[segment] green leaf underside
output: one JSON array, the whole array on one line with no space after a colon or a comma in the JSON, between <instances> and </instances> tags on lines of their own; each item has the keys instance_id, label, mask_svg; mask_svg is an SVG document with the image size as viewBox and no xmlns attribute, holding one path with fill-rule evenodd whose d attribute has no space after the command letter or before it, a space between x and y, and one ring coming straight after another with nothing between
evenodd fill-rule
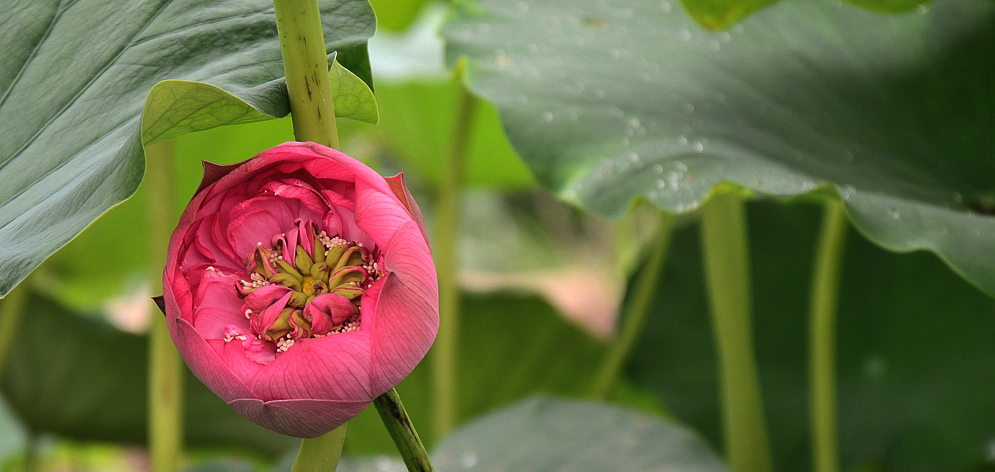
<instances>
[{"instance_id":1,"label":"green leaf underside","mask_svg":"<svg viewBox=\"0 0 995 472\"><path fill-rule=\"evenodd\" d=\"M262 112L245 101L219 87L207 83L176 80L166 80L156 84L147 96L142 117L142 142L147 145L192 132L228 125L256 122L280 117ZM329 73L336 117L350 118L375 124L379 120L376 101L372 91L365 82L334 59L334 53Z\"/></svg>"},{"instance_id":2,"label":"green leaf underside","mask_svg":"<svg viewBox=\"0 0 995 472\"><path fill-rule=\"evenodd\" d=\"M144 445L147 432L147 337L120 332L101 321L67 310L34 293L19 334L23 339L42 340L46 342L26 342L17 344L6 366L0 387L12 408L29 430L56 434L63 437L87 441L110 441ZM186 371L185 436L188 444L196 448L226 447L238 451L275 456L296 444L294 439L271 432L242 418L223 401Z\"/></svg>"},{"instance_id":3,"label":"green leaf underside","mask_svg":"<svg viewBox=\"0 0 995 472\"><path fill-rule=\"evenodd\" d=\"M334 105L334 112L337 117L344 117L375 124L380 120L375 96L369 85L348 69L335 60L330 69L330 84Z\"/></svg>"},{"instance_id":4,"label":"green leaf underside","mask_svg":"<svg viewBox=\"0 0 995 472\"><path fill-rule=\"evenodd\" d=\"M995 56L995 3L985 0L942 0L903 15L883 15L828 1L785 0L755 13L727 31L709 32L697 25L681 8L656 1L638 1L623 6L590 0L566 3L550 1L520 2L484 0L475 8L458 8L444 28L449 62L468 56L467 80L471 89L497 105L511 141L541 183L582 207L607 216L623 215L635 199L645 199L670 212L696 209L719 182L729 181L767 195L801 195L827 183L838 188L857 227L878 244L895 251L933 250L968 280L993 295L995 287L995 218L971 210L995 189L995 102L991 58Z\"/></svg>"},{"instance_id":5,"label":"green leaf underside","mask_svg":"<svg viewBox=\"0 0 995 472\"><path fill-rule=\"evenodd\" d=\"M482 470L533 471L627 471L672 470L701 472L710 471L728 471L727 467L697 435L684 427L646 414L608 405L539 397L522 402L477 420L447 437L432 454L434 464L441 470L460 470L470 468Z\"/></svg>"},{"instance_id":6,"label":"green leaf underside","mask_svg":"<svg viewBox=\"0 0 995 472\"><path fill-rule=\"evenodd\" d=\"M221 117L245 120L255 113L282 117L289 109L282 81L283 71L271 2L265 0L205 2L190 0L148 0L123 3L107 0L78 0L74 2L11 0L0 5L0 17L10 18L19 28L6 28L0 39L8 65L0 73L0 178L0 242L0 294L6 293L41 262L108 209L130 196L140 183L145 168L140 135L141 114L147 93L163 79L204 82L229 92L258 111L241 113L239 105L212 91L203 96L204 88L187 97L194 101L209 98ZM369 84L370 78L366 41L375 30L375 19L367 1L340 0L321 4L328 51L337 51L339 60ZM214 117L202 116L186 125L207 126ZM169 127L156 122L156 131L165 135Z\"/></svg>"},{"instance_id":7,"label":"green leaf underside","mask_svg":"<svg viewBox=\"0 0 995 472\"><path fill-rule=\"evenodd\" d=\"M941 262L928 253L897 255L883 250L852 234L845 251L839 306L837 359L840 456L843 471L868 463L884 463L886 470L966 470L990 457L990 441L995 428L995 404L990 400L995 384L995 355L990 336L995 330L995 312L991 299L943 268ZM808 470L811 464L807 356L809 286L815 243L822 215L818 205L754 202L748 206L754 299L754 338L776 470ZM652 314L626 371L637 385L654 390L678 419L687 422L721 448L721 438L716 355L701 268L698 228L694 226L677 231Z\"/></svg>"}]
</instances>

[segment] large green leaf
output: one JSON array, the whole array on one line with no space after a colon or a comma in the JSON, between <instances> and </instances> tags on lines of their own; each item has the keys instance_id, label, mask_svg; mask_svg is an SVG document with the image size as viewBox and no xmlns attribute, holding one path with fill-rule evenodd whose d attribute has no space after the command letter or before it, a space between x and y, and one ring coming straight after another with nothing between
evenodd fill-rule
<instances>
[{"instance_id":1,"label":"large green leaf","mask_svg":"<svg viewBox=\"0 0 995 472\"><path fill-rule=\"evenodd\" d=\"M607 405L540 397L522 402L478 420L447 437L434 451L432 459L439 470L538 471L627 471L676 470L693 472L728 471L727 467L697 435L683 426L642 413Z\"/></svg>"},{"instance_id":2,"label":"large green leaf","mask_svg":"<svg viewBox=\"0 0 995 472\"><path fill-rule=\"evenodd\" d=\"M31 294L31 300L17 336L20 341L12 349L0 384L0 388L13 410L28 430L87 441L98 440L143 445L147 431L148 341L146 337L121 332L99 320L77 315L37 294ZM189 445L200 448L225 447L251 453L276 456L295 444L295 440L255 425L239 415L187 371L185 381L185 437Z\"/></svg>"},{"instance_id":3,"label":"large green leaf","mask_svg":"<svg viewBox=\"0 0 995 472\"><path fill-rule=\"evenodd\" d=\"M449 62L468 56L467 79L472 90L498 105L512 144L544 185L585 208L611 217L625 213L634 199L644 198L671 212L697 209L716 184L726 180L767 195L799 195L826 183L839 189L855 224L878 244L895 251L934 250L958 272L990 294L995 294L995 227L988 202L995 187L995 67L995 3L985 0L939 0L926 9L901 15L883 15L829 1L787 0L762 10L726 32L706 32L678 8L666 9L657 1L641 0L624 6L593 0L572 2L485 0L477 7L458 7L444 31Z\"/></svg>"},{"instance_id":4,"label":"large green leaf","mask_svg":"<svg viewBox=\"0 0 995 472\"><path fill-rule=\"evenodd\" d=\"M995 307L992 300L948 271L933 255L923 252L901 255L885 252L851 231L844 258L839 313L837 358L840 453L844 470L875 461L894 471L966 470L987 458L991 462L991 441L995 434L995 348L990 335L995 332ZM749 205L749 233L754 291L754 337L766 412L778 470L804 471L810 467L807 354L809 329L806 315L814 245L821 217L818 207L805 203L786 205L764 202ZM677 231L650 319L627 370L638 385L654 389L674 415L703 432L718 447L721 441L716 355L703 280L697 226Z\"/></svg>"},{"instance_id":5,"label":"large green leaf","mask_svg":"<svg viewBox=\"0 0 995 472\"><path fill-rule=\"evenodd\" d=\"M0 33L0 48L4 50L5 65L0 71L0 171L0 242L0 294L5 294L34 268L106 210L130 196L138 186L144 170L140 132L145 96L159 80L170 79L204 82L226 91L264 115L281 116L288 112L282 65L270 0L235 1L153 0L121 2L112 0L44 1L13 0L0 3L0 14L10 26ZM368 2L360 0L323 1L321 8L328 50L338 52L338 61L369 83L370 77L366 44L376 25ZM247 118L247 114L236 112L203 117L201 128ZM170 103L156 102L155 107L169 107Z\"/></svg>"}]
</instances>

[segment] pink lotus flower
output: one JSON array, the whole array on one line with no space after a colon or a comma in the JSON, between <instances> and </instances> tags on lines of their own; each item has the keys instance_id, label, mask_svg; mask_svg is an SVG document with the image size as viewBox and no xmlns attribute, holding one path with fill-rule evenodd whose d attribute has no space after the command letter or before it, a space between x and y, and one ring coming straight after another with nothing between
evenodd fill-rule
<instances>
[{"instance_id":1,"label":"pink lotus flower","mask_svg":"<svg viewBox=\"0 0 995 472\"><path fill-rule=\"evenodd\" d=\"M292 436L314 438L343 424L408 375L431 346L438 328L438 296L436 275L421 214L399 176L386 179L345 154L315 143L282 143L243 163L223 167L205 162L205 177L171 238L164 276L164 306L171 337L194 374L242 415L264 427Z\"/></svg>"}]
</instances>

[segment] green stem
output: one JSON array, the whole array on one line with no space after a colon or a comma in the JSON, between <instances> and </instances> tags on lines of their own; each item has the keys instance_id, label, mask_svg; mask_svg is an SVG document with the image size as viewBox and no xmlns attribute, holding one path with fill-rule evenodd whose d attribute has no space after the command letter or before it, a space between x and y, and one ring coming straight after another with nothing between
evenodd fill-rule
<instances>
[{"instance_id":1,"label":"green stem","mask_svg":"<svg viewBox=\"0 0 995 472\"><path fill-rule=\"evenodd\" d=\"M409 472L427 472L434 471L429 456L402 403L400 398L395 389L391 389L374 400L374 404L380 416L403 459Z\"/></svg>"},{"instance_id":2,"label":"green stem","mask_svg":"<svg viewBox=\"0 0 995 472\"><path fill-rule=\"evenodd\" d=\"M464 159L475 106L475 99L465 87L461 87L454 130L441 185L439 189L435 236L433 247L438 276L440 303L440 326L433 349L434 419L434 431L437 438L452 430L456 423L458 398L457 393L457 370L459 322L458 258L457 251L458 221L463 175Z\"/></svg>"},{"instance_id":3,"label":"green stem","mask_svg":"<svg viewBox=\"0 0 995 472\"><path fill-rule=\"evenodd\" d=\"M294 133L297 141L310 141L339 149L339 144L328 72L328 62L317 0L274 0L276 19L290 102Z\"/></svg>"},{"instance_id":4,"label":"green stem","mask_svg":"<svg viewBox=\"0 0 995 472\"><path fill-rule=\"evenodd\" d=\"M661 213L657 236L649 254L649 258L639 275L639 279L622 319L622 325L618 335L612 343L595 379L593 397L602 400L608 399L627 360L641 333L655 296L673 232L674 216Z\"/></svg>"},{"instance_id":5,"label":"green stem","mask_svg":"<svg viewBox=\"0 0 995 472\"><path fill-rule=\"evenodd\" d=\"M821 233L818 244L811 290L809 371L810 375L810 411L812 422L813 471L818 472L839 472L836 403L836 370L835 363L837 307L842 259L847 231L847 223L844 207L841 201L833 200L826 205Z\"/></svg>"},{"instance_id":6,"label":"green stem","mask_svg":"<svg viewBox=\"0 0 995 472\"><path fill-rule=\"evenodd\" d=\"M28 293L30 289L30 278L23 281L8 293L0 302L0 373L5 369L8 357L12 347L19 332L19 328L27 308Z\"/></svg>"},{"instance_id":7,"label":"green stem","mask_svg":"<svg viewBox=\"0 0 995 472\"><path fill-rule=\"evenodd\" d=\"M177 470L183 442L182 427L183 402L182 361L172 341L164 318L158 308L152 306L149 336L149 394L148 398L150 470L154 472L172 472ZM161 294L161 283L170 235L176 220L174 213L174 177L172 165L172 147L170 142L163 142L149 146L146 150L147 159L146 182L148 189L147 224L149 235L151 278Z\"/></svg>"},{"instance_id":8,"label":"green stem","mask_svg":"<svg viewBox=\"0 0 995 472\"><path fill-rule=\"evenodd\" d=\"M274 0L275 13L291 108L291 115L295 138L299 141L309 141L335 148L340 148L328 72L328 62L318 4L317 0ZM345 441L346 424L317 438L304 439L291 472L322 472L335 470Z\"/></svg>"},{"instance_id":9,"label":"green stem","mask_svg":"<svg viewBox=\"0 0 995 472\"><path fill-rule=\"evenodd\" d=\"M335 470L339 461L346 434L347 424L341 426L323 435L313 438L306 438L302 440L298 455L290 472L331 472Z\"/></svg>"},{"instance_id":10,"label":"green stem","mask_svg":"<svg viewBox=\"0 0 995 472\"><path fill-rule=\"evenodd\" d=\"M749 257L744 204L737 195L719 193L701 210L703 247L714 329L719 359L720 382L726 454L732 470L736 472L766 472L772 470L769 446L757 368L753 348L751 321L751 299Z\"/></svg>"}]
</instances>

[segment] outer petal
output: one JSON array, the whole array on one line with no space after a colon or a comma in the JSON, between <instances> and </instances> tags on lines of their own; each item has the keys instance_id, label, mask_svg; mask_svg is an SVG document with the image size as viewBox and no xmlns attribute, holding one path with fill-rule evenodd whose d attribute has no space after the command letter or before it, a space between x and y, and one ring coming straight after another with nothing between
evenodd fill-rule
<instances>
[{"instance_id":1,"label":"outer petal","mask_svg":"<svg viewBox=\"0 0 995 472\"><path fill-rule=\"evenodd\" d=\"M394 387L409 374L421 360L435 339L439 323L439 307L437 277L427 243L415 221L409 221L398 230L385 257L385 267L389 272L384 280L371 326L373 365L372 391L376 397ZM367 329L365 322L362 329Z\"/></svg>"},{"instance_id":2,"label":"outer petal","mask_svg":"<svg viewBox=\"0 0 995 472\"><path fill-rule=\"evenodd\" d=\"M172 338L194 375L216 394L227 401L239 398L252 398L256 396L249 389L208 344L191 324L180 317L179 308L171 286L167 282L164 286L164 299L167 323Z\"/></svg>"},{"instance_id":3,"label":"outer petal","mask_svg":"<svg viewBox=\"0 0 995 472\"><path fill-rule=\"evenodd\" d=\"M359 228L371 237L381 250L389 250L394 234L402 225L413 220L412 216L392 191L387 193L383 193L375 187L362 182L357 182L356 193L357 204L356 215L356 223Z\"/></svg>"},{"instance_id":4,"label":"outer petal","mask_svg":"<svg viewBox=\"0 0 995 472\"><path fill-rule=\"evenodd\" d=\"M389 187L383 177L376 173L373 169L343 153L331 148L315 143L309 142L307 143L286 143L277 147L288 146L298 146L307 148L312 152L317 155L323 156L333 160L340 166L349 172L350 176L348 179L357 183L361 181L365 182L373 186L382 193L390 192ZM322 175L320 170L308 167L308 170L317 175Z\"/></svg>"},{"instance_id":5,"label":"outer petal","mask_svg":"<svg viewBox=\"0 0 995 472\"><path fill-rule=\"evenodd\" d=\"M386 177L385 179L391 189L408 211L411 216L417 223L422 234L427 242L429 239L427 229L420 209L413 197L407 189L403 179L403 172L391 177Z\"/></svg>"},{"instance_id":6,"label":"outer petal","mask_svg":"<svg viewBox=\"0 0 995 472\"><path fill-rule=\"evenodd\" d=\"M286 435L305 438L317 437L342 425L357 415L370 404L372 400L356 401L322 400L305 399L264 401L258 399L244 398L227 402L243 416L262 426Z\"/></svg>"},{"instance_id":7,"label":"outer petal","mask_svg":"<svg viewBox=\"0 0 995 472\"><path fill-rule=\"evenodd\" d=\"M263 364L254 360L250 355L255 354L246 351L245 344L258 343L262 341L255 340L246 342L237 339L229 342L218 339L207 341L209 346L214 350L233 374L237 376L239 381L245 382L259 371L263 366Z\"/></svg>"},{"instance_id":8,"label":"outer petal","mask_svg":"<svg viewBox=\"0 0 995 472\"><path fill-rule=\"evenodd\" d=\"M344 401L371 401L375 396L370 394L370 336L361 330L319 338L301 340L252 378L248 384L258 397L267 400L300 399L314 399Z\"/></svg>"}]
</instances>

